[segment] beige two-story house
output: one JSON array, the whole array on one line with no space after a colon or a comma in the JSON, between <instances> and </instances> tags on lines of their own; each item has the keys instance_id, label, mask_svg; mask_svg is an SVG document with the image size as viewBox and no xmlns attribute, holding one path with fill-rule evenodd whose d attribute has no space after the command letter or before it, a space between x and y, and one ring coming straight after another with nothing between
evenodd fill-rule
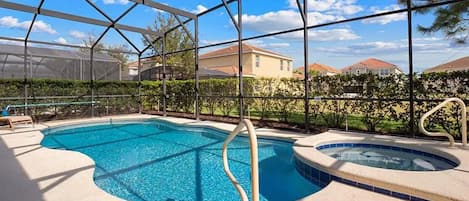
<instances>
[{"instance_id":1,"label":"beige two-story house","mask_svg":"<svg viewBox=\"0 0 469 201\"><path fill-rule=\"evenodd\" d=\"M370 58L365 60L364 60L349 66L342 69L342 73L347 74L353 74L355 75L366 74L370 73L378 75L382 77L388 76L394 74L400 74L404 72L398 67L398 66L375 58Z\"/></svg>"},{"instance_id":2,"label":"beige two-story house","mask_svg":"<svg viewBox=\"0 0 469 201\"><path fill-rule=\"evenodd\" d=\"M243 76L248 77L254 77L258 78L262 77L267 78L291 78L293 75L293 59L289 57L267 50L247 44L243 44ZM226 73L231 76L238 76L238 45L234 45L206 53L199 56L199 64L200 68L204 69L220 71Z\"/></svg>"}]
</instances>

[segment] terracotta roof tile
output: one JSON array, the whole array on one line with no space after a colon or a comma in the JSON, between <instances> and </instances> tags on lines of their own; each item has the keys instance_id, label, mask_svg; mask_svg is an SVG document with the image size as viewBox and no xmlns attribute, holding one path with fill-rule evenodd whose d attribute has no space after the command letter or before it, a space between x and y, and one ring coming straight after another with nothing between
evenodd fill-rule
<instances>
[{"instance_id":1,"label":"terracotta roof tile","mask_svg":"<svg viewBox=\"0 0 469 201\"><path fill-rule=\"evenodd\" d=\"M431 68L424 71L425 72L437 72L452 71L469 70L469 56L467 56L449 62Z\"/></svg>"},{"instance_id":2,"label":"terracotta roof tile","mask_svg":"<svg viewBox=\"0 0 469 201\"><path fill-rule=\"evenodd\" d=\"M216 50L203 54L199 56L199 59L201 59L219 56L233 54L237 54L238 52L238 46L237 44L228 47ZM267 50L257 47L247 44L243 43L243 53L251 52L255 51L262 52L282 57L291 58L287 56L286 56Z\"/></svg>"},{"instance_id":3,"label":"terracotta roof tile","mask_svg":"<svg viewBox=\"0 0 469 201\"><path fill-rule=\"evenodd\" d=\"M341 73L341 71L333 67L322 64L316 63L312 63L314 64L310 64L308 69L311 71L312 69L313 71L326 72L337 73L337 74ZM304 71L304 67L303 66L298 68L297 67L297 71L301 71L302 72Z\"/></svg>"},{"instance_id":4,"label":"terracotta roof tile","mask_svg":"<svg viewBox=\"0 0 469 201\"><path fill-rule=\"evenodd\" d=\"M374 69L374 70L378 69L389 68L396 68L402 71L400 68L395 65L375 58L370 58L365 60L364 60L349 66L341 70L343 71L347 71L352 69L359 68Z\"/></svg>"}]
</instances>

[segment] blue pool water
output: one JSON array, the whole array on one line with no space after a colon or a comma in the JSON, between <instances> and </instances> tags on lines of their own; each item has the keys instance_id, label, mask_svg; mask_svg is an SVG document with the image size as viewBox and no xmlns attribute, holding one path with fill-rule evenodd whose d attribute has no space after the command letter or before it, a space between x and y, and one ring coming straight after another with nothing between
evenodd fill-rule
<instances>
[{"instance_id":1,"label":"blue pool water","mask_svg":"<svg viewBox=\"0 0 469 201\"><path fill-rule=\"evenodd\" d=\"M138 201L163 200L167 201L186 200L212 200L216 201L225 200L239 200L239 195L224 173L221 155L221 147L227 134L213 129L188 127L177 125L155 120L148 121L123 122L55 128L42 131L45 135L41 145L50 148L72 150L86 154L94 160L97 166L94 175L95 183L101 188L110 193L126 200ZM296 200L318 191L321 187L303 178L296 170L294 166L292 144L273 140L259 140L259 172L261 200L278 201ZM230 168L250 196L250 151L247 138L238 137L230 144L228 153L230 161Z\"/></svg>"},{"instance_id":2,"label":"blue pool water","mask_svg":"<svg viewBox=\"0 0 469 201\"><path fill-rule=\"evenodd\" d=\"M336 159L363 165L374 167L389 169L413 171L433 171L444 170L453 168L458 165L451 160L429 153L416 150L391 146L359 143L340 143L338 144L334 144L322 145L316 148L326 154Z\"/></svg>"}]
</instances>

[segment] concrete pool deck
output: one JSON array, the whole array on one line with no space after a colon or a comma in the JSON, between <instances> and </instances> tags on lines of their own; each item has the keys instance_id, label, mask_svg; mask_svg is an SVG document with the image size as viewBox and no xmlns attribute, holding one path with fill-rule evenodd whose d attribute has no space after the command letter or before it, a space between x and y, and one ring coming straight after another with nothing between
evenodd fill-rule
<instances>
[{"instance_id":1,"label":"concrete pool deck","mask_svg":"<svg viewBox=\"0 0 469 201\"><path fill-rule=\"evenodd\" d=\"M37 124L33 127L19 127L13 131L0 128L0 200L5 201L39 201L43 200L52 201L84 201L107 200L111 201L120 199L107 193L95 185L93 181L94 161L84 154L72 151L48 149L39 145L44 136L40 131L49 127L74 124L105 122L112 120L148 119L152 118L159 119L175 123L198 126L210 126L221 130L232 131L237 125L215 122L177 118L134 114L136 115L127 115L85 119L53 121ZM301 199L303 201L317 200L344 201L358 201L369 200L392 201L398 199L336 182L331 182L328 186L316 193ZM256 128L257 134L263 138L269 138L286 140L291 142L311 136L288 131L274 129Z\"/></svg>"},{"instance_id":2,"label":"concrete pool deck","mask_svg":"<svg viewBox=\"0 0 469 201\"><path fill-rule=\"evenodd\" d=\"M392 136L364 134L352 132L330 131L316 135L301 139L295 142L294 150L297 157L306 164L320 170L343 179L371 186L409 195L429 200L447 201L460 200L469 200L469 194L467 190L469 189L469 147L463 147L459 142L453 147L449 147L449 143L444 141L419 140ZM328 156L315 148L321 145L339 143L345 143L343 142L375 144L407 148L434 154L451 160L460 163L455 167L450 169L438 171L409 171L385 169L359 165L354 163L341 161Z\"/></svg>"}]
</instances>

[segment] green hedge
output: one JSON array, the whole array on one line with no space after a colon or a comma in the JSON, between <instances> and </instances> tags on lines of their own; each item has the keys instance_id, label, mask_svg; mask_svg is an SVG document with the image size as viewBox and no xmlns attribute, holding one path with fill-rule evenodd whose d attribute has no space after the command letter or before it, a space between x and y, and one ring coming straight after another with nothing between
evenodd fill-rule
<instances>
[{"instance_id":1,"label":"green hedge","mask_svg":"<svg viewBox=\"0 0 469 201\"><path fill-rule=\"evenodd\" d=\"M394 75L387 77L380 77L369 73L357 76L351 75L319 76L311 78L309 89L312 98L309 102L311 125L338 128L343 128L347 125L350 129L395 133L404 133L409 132L410 125L409 90L409 75ZM295 79L255 79L245 78L243 82L244 102L244 112L252 118L264 120L272 120L301 125L304 124L304 81ZM414 75L415 119L414 128L419 117L424 113L439 103L440 99L451 97L458 97L464 100L469 100L469 71L462 72L437 73ZM239 115L238 90L238 78L229 79L208 79L199 81L201 114L229 116L235 116ZM94 81L96 99L102 103L97 107L98 115L129 113L138 111L138 83L130 81L121 82L111 81ZM27 83L28 94L33 97L32 102L51 101L42 99L34 100L34 97L49 96L77 96L77 98L57 101L89 100L90 89L90 82L61 80L34 79ZM168 80L166 85L168 97L166 101L168 111L189 113L194 113L195 80ZM452 105L445 109L441 110L430 118L427 126L434 130L443 130L457 136L459 132L457 105ZM162 81L143 81L141 86L142 92L142 105L145 110L162 110L163 102ZM3 89L0 93L0 97L23 97L24 85L24 80L5 79L0 81L0 85ZM23 100L2 100L3 105L21 102ZM105 95L128 95L121 97L110 98ZM345 98L352 98L352 100L343 100Z\"/></svg>"}]
</instances>

